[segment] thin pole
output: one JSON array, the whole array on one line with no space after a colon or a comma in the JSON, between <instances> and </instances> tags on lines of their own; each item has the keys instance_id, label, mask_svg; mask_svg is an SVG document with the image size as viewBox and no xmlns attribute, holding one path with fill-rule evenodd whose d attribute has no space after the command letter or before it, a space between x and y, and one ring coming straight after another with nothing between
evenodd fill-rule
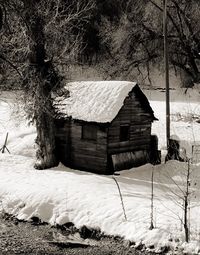
<instances>
[{"instance_id":1,"label":"thin pole","mask_svg":"<svg viewBox=\"0 0 200 255\"><path fill-rule=\"evenodd\" d=\"M154 172L153 170L155 169L152 169L151 184L151 212L150 219L151 217L150 228L149 228L150 230L154 229L153 218L154 203L153 205L154 201Z\"/></svg>"},{"instance_id":2,"label":"thin pole","mask_svg":"<svg viewBox=\"0 0 200 255\"><path fill-rule=\"evenodd\" d=\"M122 195L119 184L118 183L114 176L112 177L116 184L119 192L121 203L122 207L125 220L126 222L127 220L127 218L124 204Z\"/></svg>"},{"instance_id":3,"label":"thin pole","mask_svg":"<svg viewBox=\"0 0 200 255\"><path fill-rule=\"evenodd\" d=\"M169 68L168 51L168 46L167 29L167 0L163 0L164 10L163 21L163 25L164 43L164 59L165 77L166 97L166 137L167 149L169 148L170 130L170 102L169 85Z\"/></svg>"},{"instance_id":4,"label":"thin pole","mask_svg":"<svg viewBox=\"0 0 200 255\"><path fill-rule=\"evenodd\" d=\"M7 147L8 134L7 132L4 144L2 148L0 148L0 150L3 154L4 153L6 149L10 154L10 152Z\"/></svg>"}]
</instances>

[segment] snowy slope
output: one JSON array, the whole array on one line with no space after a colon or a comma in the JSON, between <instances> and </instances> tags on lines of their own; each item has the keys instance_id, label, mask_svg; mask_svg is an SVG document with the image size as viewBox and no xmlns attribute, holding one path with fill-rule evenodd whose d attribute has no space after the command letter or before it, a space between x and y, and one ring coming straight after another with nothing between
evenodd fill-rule
<instances>
[{"instance_id":1,"label":"snowy slope","mask_svg":"<svg viewBox=\"0 0 200 255\"><path fill-rule=\"evenodd\" d=\"M106 234L119 235L136 242L142 242L148 246L154 245L158 248L167 245L173 246L175 238L180 240L177 245L181 245L184 241L182 226L178 217L182 217L183 212L176 204L177 196L172 201L173 195L171 189L179 195L178 190L175 186L173 180L177 182L182 182L179 176L184 176L185 163L171 162L165 165L155 166L147 165L134 169L121 172L120 176L115 176L120 186L124 203L127 220L125 220L117 187L111 176L101 176L69 169L61 166L54 169L42 171L37 171L33 169L33 161L29 158L21 156L5 155L0 154L0 194L2 209L12 214L16 215L19 219L30 220L32 216L37 216L43 221L53 224L63 224L67 222L74 222L77 227L84 225L95 228L99 228ZM199 237L198 233L200 228L199 221L196 216L200 209L198 203L197 198L193 197L191 204L196 207L191 209L190 223L192 240L196 241ZM149 231L150 218L151 172L154 168L154 178L155 182L154 189L155 194L154 207L154 222L156 229ZM198 186L194 189L197 197L200 197L199 191L200 185L200 168L195 168L193 173Z\"/></svg>"},{"instance_id":2,"label":"snowy slope","mask_svg":"<svg viewBox=\"0 0 200 255\"><path fill-rule=\"evenodd\" d=\"M70 169L61 165L53 169L42 171L37 171L33 168L34 160L34 140L36 135L34 127L27 127L24 118L13 118L13 96L6 95L5 101L0 100L0 147L4 139L7 131L9 131L8 147L12 154L0 154L0 199L2 209L17 216L18 218L28 220L34 215L51 224L63 224L70 221L78 227L85 225L95 228L99 228L107 234L120 235L137 243L142 242L148 246L154 244L158 249L165 245L174 246L180 246L184 249L197 254L200 247L199 241L200 223L198 217L200 210L199 200L200 196L200 166L192 165L191 187L194 193L191 199L190 221L191 237L192 242L188 245L184 244L183 227L180 220L183 216L183 212L180 207L179 200L180 191L177 185L183 189L185 188L185 173L187 166L183 163L179 163L174 161L154 167L148 164L144 166L120 172L120 176L115 176L121 188L127 221L125 219L116 183L111 176L102 176ZM197 99L190 99L190 103L185 102L184 94L182 101L170 104L175 117L172 123L172 134L176 134L187 143L187 148L190 149L192 144L200 141L199 124L189 117L195 112L186 109L196 109L195 115L200 116ZM165 147L164 120L165 105L160 94L156 98L152 96L151 105L160 121L153 124L153 132L159 135L160 149ZM150 220L151 174L154 170L154 192L155 196L154 205L154 230L149 231ZM183 117L175 119L179 112Z\"/></svg>"},{"instance_id":3,"label":"snowy slope","mask_svg":"<svg viewBox=\"0 0 200 255\"><path fill-rule=\"evenodd\" d=\"M36 135L35 131L35 127L27 125L27 121L25 118L23 110L22 112L22 107L19 101L18 96L19 98L19 93L1 92L0 97L0 149L5 141L6 134L8 131L8 148L12 154L16 154L34 157L35 153L34 148L34 142Z\"/></svg>"}]
</instances>

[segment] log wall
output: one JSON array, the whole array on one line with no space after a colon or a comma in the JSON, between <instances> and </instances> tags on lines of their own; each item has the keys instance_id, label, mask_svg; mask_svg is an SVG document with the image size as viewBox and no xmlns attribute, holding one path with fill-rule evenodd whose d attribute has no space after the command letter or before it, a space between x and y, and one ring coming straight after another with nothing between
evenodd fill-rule
<instances>
[{"instance_id":1,"label":"log wall","mask_svg":"<svg viewBox=\"0 0 200 255\"><path fill-rule=\"evenodd\" d=\"M56 153L58 158L64 165L69 166L70 166L71 160L71 152L70 154L71 140L70 136L71 130L71 124L69 120L56 120L55 125L56 123Z\"/></svg>"},{"instance_id":2,"label":"log wall","mask_svg":"<svg viewBox=\"0 0 200 255\"><path fill-rule=\"evenodd\" d=\"M57 122L56 126L57 126L56 140L57 142L57 154L60 160L63 164L72 168L85 170L93 172L105 174L107 169L107 128L103 128L96 124L97 132L97 137L96 141L92 140L82 139L82 125L86 125L84 123L80 123L72 121L70 122L65 121L65 123Z\"/></svg>"},{"instance_id":3,"label":"log wall","mask_svg":"<svg viewBox=\"0 0 200 255\"><path fill-rule=\"evenodd\" d=\"M92 140L82 139L82 125L85 125L83 124L77 123L73 123L71 127L71 163L74 168L83 169L98 173L102 173L102 174L106 173L107 165L107 130L105 127L104 129L100 127L96 124L97 130L97 137L96 141Z\"/></svg>"},{"instance_id":4,"label":"log wall","mask_svg":"<svg viewBox=\"0 0 200 255\"><path fill-rule=\"evenodd\" d=\"M123 106L116 117L112 122L108 132L108 152L110 155L113 154L125 152L130 151L149 150L150 148L151 130L152 116L147 112L143 109L139 100L132 92L130 96L125 99ZM129 140L127 141L120 142L120 125L124 124L130 124Z\"/></svg>"}]
</instances>

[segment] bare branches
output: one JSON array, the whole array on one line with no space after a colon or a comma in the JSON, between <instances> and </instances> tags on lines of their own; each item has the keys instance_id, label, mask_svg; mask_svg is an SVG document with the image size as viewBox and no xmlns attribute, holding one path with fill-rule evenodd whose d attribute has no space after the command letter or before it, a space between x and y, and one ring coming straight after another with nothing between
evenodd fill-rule
<instances>
[{"instance_id":1,"label":"bare branches","mask_svg":"<svg viewBox=\"0 0 200 255\"><path fill-rule=\"evenodd\" d=\"M83 35L85 31L85 28L90 21L91 15L93 14L95 7L94 0L86 1L81 1L79 0L68 3L62 0L53 0L51 1L40 1L40 6L39 10L44 18L44 31L47 37L47 50L49 55L54 57L54 61L58 62L60 58L65 59L65 62L69 62L75 59L76 57L84 47L83 40Z\"/></svg>"},{"instance_id":2,"label":"bare branches","mask_svg":"<svg viewBox=\"0 0 200 255\"><path fill-rule=\"evenodd\" d=\"M200 38L197 38L195 33L194 33L190 18L188 18L188 13L186 13L186 9L187 3L181 3L177 1L179 0L173 0L171 1L174 7L175 11L168 12L168 16L173 26L173 27L170 28L171 33L175 28L174 32L178 35L177 41L169 41L172 42L172 47L176 47L177 51L182 50L183 50L186 56L187 61L187 65L191 66L190 67L189 69L184 67L186 65L182 65L180 61L178 59L174 60L173 59L173 55L171 55L170 60L172 59L171 63L182 69L192 76L194 81L200 80L199 79L199 69L197 63L197 59L199 59L200 44L199 39ZM163 12L163 9L157 3L152 0L149 1L156 7L156 8L162 12ZM193 18L193 14L191 10L190 12L191 18ZM185 34L189 31L189 35ZM192 6L193 2L189 5Z\"/></svg>"},{"instance_id":3,"label":"bare branches","mask_svg":"<svg viewBox=\"0 0 200 255\"><path fill-rule=\"evenodd\" d=\"M123 77L131 77L136 74L138 69L144 72L140 78L147 77L146 79L149 83L148 78L150 75L152 65L153 65L163 58L163 43L162 20L163 8L160 1L151 0L149 1L140 1L139 5L135 0L129 0L124 6L121 17L118 21L118 23L113 23L105 19L103 21L103 26L99 33L106 49L106 60L109 60L111 55L113 60L108 62L112 68L109 71L109 77L115 77L119 70ZM192 84L192 83L200 81L199 69L200 49L199 51L200 35L200 29L198 25L198 11L194 10L193 4L194 0L189 2L185 0L182 1L174 0L169 2L168 21L169 60L172 66L176 67L176 71L185 71Z\"/></svg>"},{"instance_id":4,"label":"bare branches","mask_svg":"<svg viewBox=\"0 0 200 255\"><path fill-rule=\"evenodd\" d=\"M190 222L189 215L189 210L191 209L190 205L191 199L192 201L192 196L194 196L194 187L191 186L192 182L191 179L194 177L192 176L193 172L192 166L190 160L189 160L182 165L183 168L179 173L177 181L170 173L164 176L174 184L171 188L169 184L167 185L163 185L164 189L165 187L165 192L167 192L167 198L177 206L180 207L183 213L183 218L181 218L178 214L177 216L181 221L184 227L185 233L185 241L188 242L189 240L190 233L189 232L189 220ZM168 210L170 210L169 207Z\"/></svg>"},{"instance_id":5,"label":"bare branches","mask_svg":"<svg viewBox=\"0 0 200 255\"><path fill-rule=\"evenodd\" d=\"M184 9L181 8L181 4L180 6L175 0L172 0L173 3L177 10L178 16L179 14L179 19L181 22L182 24L182 19L183 19L187 27L191 37L196 44L197 44L198 48L199 52L200 50L200 44L199 40L196 36L196 34L195 34L192 26L191 21L187 16L186 12L185 14L186 4ZM182 26L183 28L183 25Z\"/></svg>"},{"instance_id":6,"label":"bare branches","mask_svg":"<svg viewBox=\"0 0 200 255\"><path fill-rule=\"evenodd\" d=\"M2 29L3 25L3 10L1 6L0 7L0 31Z\"/></svg>"},{"instance_id":7,"label":"bare branches","mask_svg":"<svg viewBox=\"0 0 200 255\"><path fill-rule=\"evenodd\" d=\"M92 0L88 1L76 1L66 4L64 4L63 0L57 0L53 1L46 1L45 9L43 13L44 17L46 17L47 21L46 25L46 29L53 26L54 28L58 27L61 29L68 26L68 31L73 29L76 28L80 28L82 27L84 22L88 22L88 18L89 19L91 14L91 10L93 10L95 6L93 1ZM43 10L43 7L39 9ZM43 0L41 3L43 4Z\"/></svg>"},{"instance_id":8,"label":"bare branches","mask_svg":"<svg viewBox=\"0 0 200 255\"><path fill-rule=\"evenodd\" d=\"M5 61L18 73L21 78L23 78L23 76L19 70L18 70L17 66L16 66L8 59L2 55L0 53L0 58Z\"/></svg>"}]
</instances>

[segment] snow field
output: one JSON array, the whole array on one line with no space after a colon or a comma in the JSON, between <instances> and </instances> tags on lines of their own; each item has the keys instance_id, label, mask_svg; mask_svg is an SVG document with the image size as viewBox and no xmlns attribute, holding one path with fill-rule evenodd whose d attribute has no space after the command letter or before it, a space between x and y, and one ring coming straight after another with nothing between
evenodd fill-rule
<instances>
[{"instance_id":1,"label":"snow field","mask_svg":"<svg viewBox=\"0 0 200 255\"><path fill-rule=\"evenodd\" d=\"M154 245L158 251L162 246L180 247L186 252L194 254L200 254L200 222L198 218L200 207L199 201L200 195L200 166L192 165L191 189L193 192L190 203L190 221L191 241L188 245L184 243L184 235L182 221L183 217L182 202L180 198L182 194L180 190L185 190L185 175L187 168L187 164L174 161L154 167L150 164L137 168L120 172L120 175L115 177L119 184L122 193L127 221L125 219L118 190L112 176L102 176L70 169L60 165L56 168L42 171L37 171L33 168L35 151L34 147L35 131L34 127L28 127L23 117L17 118L12 118L13 104L13 96L6 95L4 101L0 101L0 148L4 141L6 132L9 132L8 147L11 153L0 154L0 193L1 209L16 216L20 219L30 220L32 216L38 216L41 220L53 224L63 224L67 222L72 222L78 227L85 225L94 228L100 228L105 234L118 235L137 243L143 242L147 246ZM184 118L178 121L172 121L172 134L177 136L186 144L187 152L191 150L192 144L200 142L199 123L189 121ZM152 133L156 133L159 138L159 147L163 149L165 145L165 104L162 100L162 94L157 96L147 95L151 100L151 105L155 112L155 116L160 120L152 125ZM197 98L190 97L189 105L183 94L181 102L171 102L171 108L174 115L189 116L193 114L200 115ZM151 176L154 171L154 220L155 230L149 230L150 223L151 187Z\"/></svg>"}]
</instances>

